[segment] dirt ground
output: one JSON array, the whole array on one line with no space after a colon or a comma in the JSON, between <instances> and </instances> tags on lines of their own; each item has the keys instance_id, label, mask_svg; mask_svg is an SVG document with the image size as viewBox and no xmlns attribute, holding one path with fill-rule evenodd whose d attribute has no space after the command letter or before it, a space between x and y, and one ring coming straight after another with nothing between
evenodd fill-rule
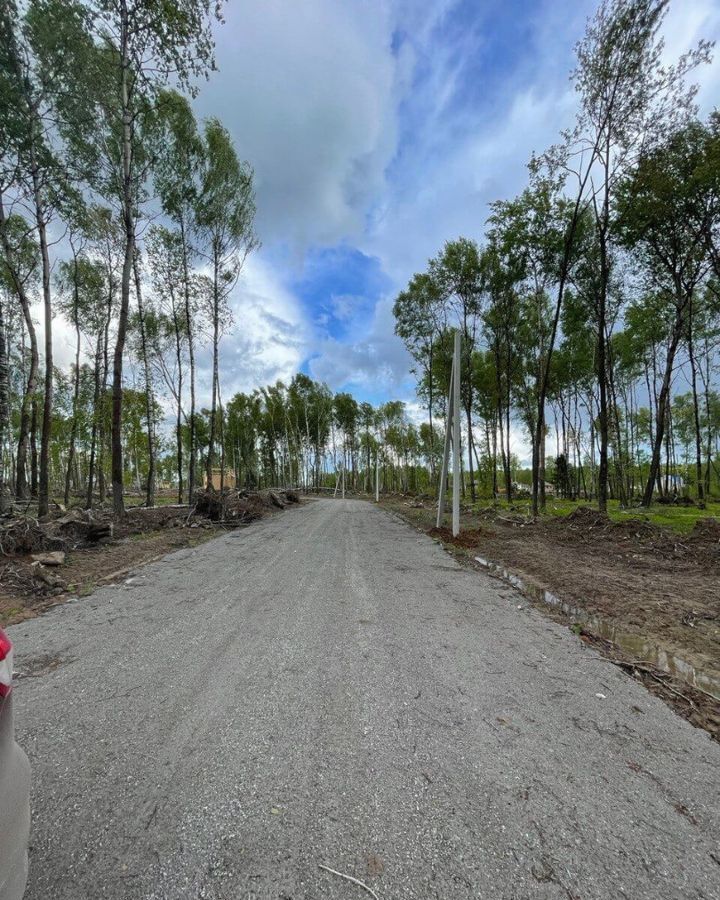
<instances>
[{"instance_id":1,"label":"dirt ground","mask_svg":"<svg viewBox=\"0 0 720 900\"><path fill-rule=\"evenodd\" d=\"M576 632L662 696L682 714L720 739L720 589L720 519L702 519L689 534L682 535L639 519L613 522L584 506L568 516L529 521L525 517L488 508L477 513L462 513L460 535L454 540L450 528L436 529L433 502L394 497L382 503L437 539L464 562L483 568L474 561L479 556L492 565L491 574L521 578L524 594L546 612L565 620ZM548 590L562 609L543 602Z\"/></svg>"},{"instance_id":2,"label":"dirt ground","mask_svg":"<svg viewBox=\"0 0 720 900\"><path fill-rule=\"evenodd\" d=\"M102 584L119 580L137 567L178 549L197 546L228 528L246 527L253 521L281 508L264 493L241 497L234 505L228 505L226 522L215 521L215 508L204 508L202 515L186 506L168 505L148 509L141 507L129 508L125 523L114 524L112 537L95 542L74 539L72 529L67 533L55 525L65 511L57 510L49 532L51 536L45 545L31 548L37 551L54 550L57 533L67 542L64 563L58 566L42 565L34 561L31 552L3 552L0 556L0 626L7 626L40 614L53 605L89 595ZM27 529L27 544L32 539L37 543L41 526L30 517L19 530ZM99 524L111 523L112 517L109 509L93 510L92 519ZM22 543L22 535L11 542L6 540L4 545Z\"/></svg>"}]
</instances>

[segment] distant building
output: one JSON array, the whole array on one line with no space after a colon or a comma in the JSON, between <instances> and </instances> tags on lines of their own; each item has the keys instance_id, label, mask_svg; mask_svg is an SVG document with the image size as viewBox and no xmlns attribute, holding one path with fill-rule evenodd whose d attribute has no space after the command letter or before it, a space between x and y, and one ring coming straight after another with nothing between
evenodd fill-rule
<instances>
[{"instance_id":1,"label":"distant building","mask_svg":"<svg viewBox=\"0 0 720 900\"><path fill-rule=\"evenodd\" d=\"M223 480L222 475L222 469L219 467L212 470L211 486L218 491L221 489L221 481L225 488L236 488L236 480L234 471L226 467Z\"/></svg>"},{"instance_id":2,"label":"distant building","mask_svg":"<svg viewBox=\"0 0 720 900\"><path fill-rule=\"evenodd\" d=\"M532 484L524 484L514 481L512 485L513 492L517 494L532 494ZM548 495L555 494L555 485L550 482L545 482L545 493Z\"/></svg>"}]
</instances>

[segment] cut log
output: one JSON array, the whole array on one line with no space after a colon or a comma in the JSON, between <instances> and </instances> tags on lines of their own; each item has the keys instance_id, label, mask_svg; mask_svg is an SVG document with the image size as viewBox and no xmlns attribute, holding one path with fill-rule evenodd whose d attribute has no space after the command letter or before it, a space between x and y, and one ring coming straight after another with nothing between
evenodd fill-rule
<instances>
[{"instance_id":1,"label":"cut log","mask_svg":"<svg viewBox=\"0 0 720 900\"><path fill-rule=\"evenodd\" d=\"M112 539L113 535L113 524L111 523L90 523L87 527L85 538L87 541L95 543L96 542L107 539Z\"/></svg>"}]
</instances>

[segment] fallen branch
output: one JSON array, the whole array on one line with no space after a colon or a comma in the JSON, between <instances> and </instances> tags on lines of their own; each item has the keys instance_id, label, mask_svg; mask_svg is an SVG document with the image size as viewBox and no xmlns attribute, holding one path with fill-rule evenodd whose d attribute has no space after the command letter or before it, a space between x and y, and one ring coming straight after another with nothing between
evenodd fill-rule
<instances>
[{"instance_id":1,"label":"fallen branch","mask_svg":"<svg viewBox=\"0 0 720 900\"><path fill-rule=\"evenodd\" d=\"M358 879L354 878L355 877L340 872L322 864L318 864L319 868L357 885L365 890L376 900L380 900L377 894L367 885Z\"/></svg>"}]
</instances>

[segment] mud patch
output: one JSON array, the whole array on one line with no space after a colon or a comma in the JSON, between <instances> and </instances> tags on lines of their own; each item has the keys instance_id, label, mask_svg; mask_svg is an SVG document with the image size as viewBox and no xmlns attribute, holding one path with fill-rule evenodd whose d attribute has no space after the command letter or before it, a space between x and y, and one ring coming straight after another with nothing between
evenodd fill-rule
<instances>
[{"instance_id":1,"label":"mud patch","mask_svg":"<svg viewBox=\"0 0 720 900\"><path fill-rule=\"evenodd\" d=\"M15 678L20 679L32 677L40 677L55 671L61 666L74 662L76 658L68 656L64 657L57 654L47 653L43 653L29 658L23 659L21 668L15 671Z\"/></svg>"}]
</instances>

